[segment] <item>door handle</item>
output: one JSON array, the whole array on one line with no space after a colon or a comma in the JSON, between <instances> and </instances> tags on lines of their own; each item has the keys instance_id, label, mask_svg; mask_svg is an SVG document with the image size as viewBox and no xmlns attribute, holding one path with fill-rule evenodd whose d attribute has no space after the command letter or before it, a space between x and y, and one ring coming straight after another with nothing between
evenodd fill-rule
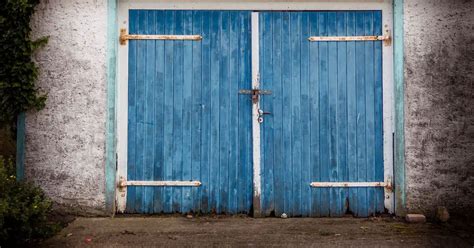
<instances>
[{"instance_id":1,"label":"door handle","mask_svg":"<svg viewBox=\"0 0 474 248\"><path fill-rule=\"evenodd\" d=\"M264 115L269 115L272 113L270 112L265 112L261 109L259 109L258 112L260 117L262 117Z\"/></svg>"},{"instance_id":2,"label":"door handle","mask_svg":"<svg viewBox=\"0 0 474 248\"><path fill-rule=\"evenodd\" d=\"M264 119L263 118L264 115L269 115L272 113L270 112L265 112L261 109L259 109L258 112L258 121L259 123L263 123Z\"/></svg>"}]
</instances>

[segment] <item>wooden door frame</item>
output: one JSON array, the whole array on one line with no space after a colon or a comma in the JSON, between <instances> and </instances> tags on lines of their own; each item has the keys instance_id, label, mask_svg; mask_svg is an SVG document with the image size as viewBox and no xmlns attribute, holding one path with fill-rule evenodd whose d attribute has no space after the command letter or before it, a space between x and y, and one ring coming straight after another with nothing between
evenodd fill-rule
<instances>
[{"instance_id":1,"label":"wooden door frame","mask_svg":"<svg viewBox=\"0 0 474 248\"><path fill-rule=\"evenodd\" d=\"M107 119L106 164L106 208L113 213L125 211L126 192L118 192L116 186L119 176L127 176L127 151L128 67L128 46L118 46L118 36L120 28L128 28L128 10L134 9L189 10L238 10L261 11L265 10L280 11L291 11L372 10L382 10L383 27L395 33L393 45L382 49L383 63L383 108L384 180L396 180L395 196L391 193L385 195L385 206L389 212L403 215L405 207L404 160L403 111L403 60L400 62L400 50L403 55L403 27L400 31L400 16L403 24L403 9L400 5L401 0L389 1L341 1L336 3L328 1L277 2L263 1L242 2L232 1L209 1L205 2L144 0L137 1L131 0L109 0L108 28L108 93L107 97L108 107ZM397 160L394 167L394 156ZM398 25L394 27L394 19ZM394 16L393 11L397 11ZM257 169L255 173L259 174Z\"/></svg>"}]
</instances>

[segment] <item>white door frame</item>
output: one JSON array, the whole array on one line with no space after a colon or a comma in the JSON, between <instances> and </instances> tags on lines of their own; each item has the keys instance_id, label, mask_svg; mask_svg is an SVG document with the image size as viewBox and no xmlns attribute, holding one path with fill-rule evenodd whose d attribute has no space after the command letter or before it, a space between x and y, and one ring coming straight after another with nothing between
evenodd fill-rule
<instances>
[{"instance_id":1,"label":"white door frame","mask_svg":"<svg viewBox=\"0 0 474 248\"><path fill-rule=\"evenodd\" d=\"M384 33L393 29L393 5L392 0L341 0L336 2L319 0L301 0L297 2L290 2L258 1L254 0L242 2L227 0L208 0L204 2L188 0L119 0L118 7L118 34L120 29L124 28L128 30L129 10L134 9L191 10L247 10L261 11L266 10L279 11L292 10L296 11L353 10L382 10L382 22ZM117 182L127 177L127 141L128 107L128 41L126 45L119 45L117 57L118 61L117 80L118 84L117 89ZM393 182L393 150L394 114L393 45L389 46L382 46L383 66L383 114L384 182ZM261 190L260 179L260 152L253 157L254 167L254 195L260 195ZM116 196L116 208L118 212L124 212L126 204L126 190L117 189ZM385 207L390 213L394 213L394 192L385 190ZM256 87L255 80L258 76L258 66L256 73L252 65L252 87ZM256 149L255 133L253 129L254 139L254 149L260 150L260 145ZM252 113L253 116L255 120L255 113Z\"/></svg>"}]
</instances>

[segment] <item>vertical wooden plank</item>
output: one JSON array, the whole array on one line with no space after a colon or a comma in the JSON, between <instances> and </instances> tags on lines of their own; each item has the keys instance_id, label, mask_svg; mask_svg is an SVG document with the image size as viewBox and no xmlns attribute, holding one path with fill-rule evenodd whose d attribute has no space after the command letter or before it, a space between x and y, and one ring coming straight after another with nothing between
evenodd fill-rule
<instances>
[{"instance_id":1,"label":"vertical wooden plank","mask_svg":"<svg viewBox=\"0 0 474 248\"><path fill-rule=\"evenodd\" d=\"M273 163L274 171L274 177L273 181L274 193L273 195L275 215L279 216L284 212L285 186L283 179L284 177L284 152L286 149L283 144L284 141L283 136L283 102L282 104L284 87L282 83L282 77L283 71L282 48L283 44L282 41L283 37L282 30L282 12L275 12L270 15L272 15L272 31L273 37L272 41L273 45L272 53L273 65L272 95L273 101L273 119L274 165Z\"/></svg>"},{"instance_id":2,"label":"vertical wooden plank","mask_svg":"<svg viewBox=\"0 0 474 248\"><path fill-rule=\"evenodd\" d=\"M182 180L183 156L183 91L184 77L183 79L184 69L183 65L184 59L183 41L174 41L173 60L173 126L173 137L174 141L173 152L173 160L172 179L177 181ZM181 187L173 187L172 204L172 211L177 212L181 211L182 189ZM183 11L175 11L175 34L183 34Z\"/></svg>"},{"instance_id":3,"label":"vertical wooden plank","mask_svg":"<svg viewBox=\"0 0 474 248\"><path fill-rule=\"evenodd\" d=\"M201 153L202 149L201 142L203 114L202 109L202 78L203 74L202 59L202 42L192 42L192 87L191 120L191 165L192 169L191 174L191 180L202 181L201 170ZM202 20L203 12L199 11L195 11L191 14L193 15L192 32L194 34L202 34ZM200 211L200 207L201 187L194 187L191 189L192 197L192 211L196 213L196 212Z\"/></svg>"},{"instance_id":4,"label":"vertical wooden plank","mask_svg":"<svg viewBox=\"0 0 474 248\"><path fill-rule=\"evenodd\" d=\"M196 92L193 89L192 81L193 79L193 45L194 41L182 41L183 45L183 113L183 140L182 146L183 154L182 176L181 180L191 180L191 174L193 170L192 155L192 129L195 129L195 124L192 120L193 100L193 96ZM192 211L191 187L182 187L182 199L181 212L186 213ZM193 34L192 30L193 26L193 11L183 11L183 34L188 35Z\"/></svg>"},{"instance_id":5,"label":"vertical wooden plank","mask_svg":"<svg viewBox=\"0 0 474 248\"><path fill-rule=\"evenodd\" d=\"M230 60L229 47L230 40L229 33L229 11L221 11L220 32L220 50L219 57L220 55L219 92L219 109L218 107L219 115L219 160L218 167L219 171L218 198L218 204L217 209L219 213L223 213L227 212L228 196L228 182L229 152L229 94L230 79L229 76L229 58Z\"/></svg>"},{"instance_id":6,"label":"vertical wooden plank","mask_svg":"<svg viewBox=\"0 0 474 248\"><path fill-rule=\"evenodd\" d=\"M106 141L105 181L105 202L106 212L113 216L117 207L115 203L116 196L117 172L117 104L117 88L117 63L118 41L117 0L107 0L107 49L106 53L107 59L107 107L106 130ZM17 180L23 180L24 176L25 141L25 113L20 113L17 120L17 149L16 158Z\"/></svg>"},{"instance_id":7,"label":"vertical wooden plank","mask_svg":"<svg viewBox=\"0 0 474 248\"><path fill-rule=\"evenodd\" d=\"M375 87L374 80L374 41L365 42L365 75L365 82L366 96L365 100L366 108L366 139L367 173L366 177L367 181L375 181L375 150L378 149L375 145L375 127L374 123L375 107L375 98L374 91ZM374 215L375 197L375 188L367 188L367 209L368 215ZM366 35L374 35L373 26L373 12L366 12L364 19L364 27Z\"/></svg>"},{"instance_id":8,"label":"vertical wooden plank","mask_svg":"<svg viewBox=\"0 0 474 248\"><path fill-rule=\"evenodd\" d=\"M356 42L356 91L357 97L356 101L357 115L357 153L358 175L358 181L363 182L367 180L366 175L367 175L366 138L366 132L365 125L366 121L365 92L365 47L364 42ZM360 217L364 217L368 215L367 208L367 188L358 188L358 207L356 215ZM365 12L356 12L356 35L365 35Z\"/></svg>"},{"instance_id":9,"label":"vertical wooden plank","mask_svg":"<svg viewBox=\"0 0 474 248\"><path fill-rule=\"evenodd\" d=\"M229 21L230 23L229 57L230 55L229 72L230 78L229 83L230 87L228 92L230 104L229 109L229 159L228 176L229 180L228 185L228 213L237 214L237 204L238 192L237 183L239 179L237 171L239 166L238 161L239 145L238 128L239 130L238 119L238 100L239 82L238 67L239 55L238 51L239 39L239 12L234 11L230 13Z\"/></svg>"},{"instance_id":10,"label":"vertical wooden plank","mask_svg":"<svg viewBox=\"0 0 474 248\"><path fill-rule=\"evenodd\" d=\"M299 40L301 39L301 13L293 12L290 15L290 25L291 73L291 101L290 105L291 111L291 157L292 159L291 164L292 190L292 207L289 213L294 216L300 216L301 214L301 150L301 113L300 106L301 86L300 75L301 57L300 44Z\"/></svg>"},{"instance_id":11,"label":"vertical wooden plank","mask_svg":"<svg viewBox=\"0 0 474 248\"><path fill-rule=\"evenodd\" d=\"M237 173L238 177L238 207L239 211L245 210L246 200L246 174L246 155L245 151L247 138L246 137L245 128L247 127L245 121L246 120L245 116L246 112L244 111L246 106L245 102L249 101L248 96L242 95L238 95L238 105L239 110L238 115L239 116L238 121L239 150L238 157L238 169ZM245 82L245 49L246 51L245 42L245 19L241 11L239 14L239 28L238 32L239 38L239 47L238 49L239 59L238 63L239 89L246 89L247 86Z\"/></svg>"},{"instance_id":12,"label":"vertical wooden plank","mask_svg":"<svg viewBox=\"0 0 474 248\"><path fill-rule=\"evenodd\" d=\"M136 90L137 67L137 41L132 39L129 43L129 64L128 68L129 72L128 87L128 128L127 132L128 138L128 149L127 153L128 161L127 179L135 178L135 171L137 166L135 158L136 154ZM136 187L129 187L127 190L127 196L126 211L130 213L134 212L136 189ZM134 10L130 10L129 15L130 23L129 25L130 33L136 33L138 29L138 12Z\"/></svg>"},{"instance_id":13,"label":"vertical wooden plank","mask_svg":"<svg viewBox=\"0 0 474 248\"><path fill-rule=\"evenodd\" d=\"M395 113L394 120L395 118L394 157L394 171L395 193L395 213L399 216L404 216L406 213L406 195L405 172L405 147L404 124L404 44L404 0L393 0L394 36L394 45L393 49L394 55L394 81Z\"/></svg>"},{"instance_id":14,"label":"vertical wooden plank","mask_svg":"<svg viewBox=\"0 0 474 248\"><path fill-rule=\"evenodd\" d=\"M165 71L165 41L155 41L155 48L156 70L156 91L153 92L153 96L155 104L155 114L154 119L156 124L154 134L155 144L154 151L156 155L154 165L154 176L153 180L158 181L164 180L164 139L164 111L165 89L165 79L164 75ZM164 211L163 201L164 203L163 192L163 187L154 187L154 212L159 213ZM165 32L165 11L156 11L155 19L156 27L155 33L159 34Z\"/></svg>"},{"instance_id":15,"label":"vertical wooden plank","mask_svg":"<svg viewBox=\"0 0 474 248\"><path fill-rule=\"evenodd\" d=\"M144 176L144 171L145 155L144 151L145 141L145 120L144 116L145 112L145 97L146 85L145 76L146 63L145 59L146 51L146 43L142 41L138 41L137 48L137 66L136 105L136 120L137 124L136 135L136 165L135 178L131 180L143 180ZM136 192L135 206L135 211L140 212L144 211L143 207L144 189L143 187L137 187ZM142 34L145 32L146 12L140 11L138 14L138 28L137 33Z\"/></svg>"},{"instance_id":16,"label":"vertical wooden plank","mask_svg":"<svg viewBox=\"0 0 474 248\"><path fill-rule=\"evenodd\" d=\"M202 181L201 190L201 210L204 212L209 212L210 208L211 180L210 182L211 164L211 147L210 143L211 131L211 44L210 44L212 37L210 27L212 15L207 11L203 12L202 49L202 100L203 98L202 107L202 124L201 147L201 183Z\"/></svg>"},{"instance_id":17,"label":"vertical wooden plank","mask_svg":"<svg viewBox=\"0 0 474 248\"><path fill-rule=\"evenodd\" d=\"M346 86L347 78L347 68L348 64L346 55L347 55L347 42L338 42L337 45L337 110L336 114L337 134L337 168L338 172L337 181L348 182L347 151L347 84ZM337 36L346 36L347 12L337 12ZM346 201L348 190L340 188L338 191L338 197L339 197L337 209L338 216L341 216L346 213Z\"/></svg>"},{"instance_id":18,"label":"vertical wooden plank","mask_svg":"<svg viewBox=\"0 0 474 248\"><path fill-rule=\"evenodd\" d=\"M311 181L321 181L320 164L320 158L319 153L320 149L319 142L320 138L319 133L320 128L319 125L319 82L319 66L313 66L309 72L310 114L310 142L311 152L310 156L311 172ZM321 188L311 189L311 216L313 217L320 216L321 212ZM310 65L319 65L319 42L310 42L309 47L310 61ZM320 32L318 18L319 14L315 12L310 14L310 35L319 35Z\"/></svg>"},{"instance_id":19,"label":"vertical wooden plank","mask_svg":"<svg viewBox=\"0 0 474 248\"><path fill-rule=\"evenodd\" d=\"M384 170L383 153L384 149L383 144L383 96L382 87L383 89L382 80L382 42L380 41L374 43L374 69L375 91L375 162L374 181L384 181ZM380 213L384 211L384 188L376 188L376 202L375 211ZM374 11L374 35L382 35L382 11Z\"/></svg>"},{"instance_id":20,"label":"vertical wooden plank","mask_svg":"<svg viewBox=\"0 0 474 248\"><path fill-rule=\"evenodd\" d=\"M273 208L273 163L274 154L273 151L273 125L274 119L271 114L263 117L264 121L262 125L262 172L262 210L263 214L269 216ZM259 20L260 22L260 63L261 83L260 85L262 89L273 89L273 83L272 38L272 13L266 12L260 14ZM270 96L262 96L261 103L261 108L263 111L273 113L273 96L269 95Z\"/></svg>"},{"instance_id":21,"label":"vertical wooden plank","mask_svg":"<svg viewBox=\"0 0 474 248\"><path fill-rule=\"evenodd\" d=\"M318 157L319 149L319 112L318 108L319 102L319 96L318 92L319 88L318 83L319 75L318 77L319 66L311 66L308 77L309 83L309 121L310 155L309 159L310 167L310 182L314 181L318 181L319 171L319 155ZM315 188L310 188L311 193L310 198L310 204L311 208L309 213L311 217L315 217L319 215L319 206L320 190ZM314 44L314 42L309 42L309 65L317 65L318 61L319 44ZM318 29L318 15L315 11L309 14L309 36L317 35Z\"/></svg>"},{"instance_id":22,"label":"vertical wooden plank","mask_svg":"<svg viewBox=\"0 0 474 248\"><path fill-rule=\"evenodd\" d=\"M220 80L219 82L220 74L220 60L221 53L220 49L221 37L220 26L222 17L220 12L211 12L211 25L210 29L211 35L210 34L211 57L210 63L211 71L210 79L211 85L211 93L210 97L211 107L211 118L210 122L211 132L211 145L210 150L211 154L210 161L210 199L211 211L217 211L218 202L219 182L220 173L219 170L219 164L220 160L219 155L219 140L220 134L219 130L220 102L219 88Z\"/></svg>"},{"instance_id":23,"label":"vertical wooden plank","mask_svg":"<svg viewBox=\"0 0 474 248\"><path fill-rule=\"evenodd\" d=\"M301 137L302 141L301 152L302 156L301 161L301 179L300 183L301 193L301 214L305 217L309 216L311 205L311 188L308 184L311 180L310 165L310 118L309 77L310 64L309 59L309 49L310 43L305 38L310 36L309 31L310 26L309 23L309 12L303 12L301 15L301 35L300 39L301 53L300 67L301 75L301 129Z\"/></svg>"},{"instance_id":24,"label":"vertical wooden plank","mask_svg":"<svg viewBox=\"0 0 474 248\"><path fill-rule=\"evenodd\" d=\"M250 214L253 196L252 189L253 182L252 177L252 143L251 104L250 96L240 95L239 98L239 121L239 132L241 136L240 143L242 147L239 155L240 159L240 180L239 180L241 196L239 206L239 210ZM239 16L240 20L240 28L239 32L240 38L240 45L239 50L240 56L239 67L240 89L251 89L251 83L251 16L250 12L241 12Z\"/></svg>"},{"instance_id":25,"label":"vertical wooden plank","mask_svg":"<svg viewBox=\"0 0 474 248\"><path fill-rule=\"evenodd\" d=\"M283 84L282 97L283 113L282 117L283 121L282 129L283 135L283 147L285 148L283 153L284 163L283 161L284 169L284 174L282 180L285 189L284 200L284 212L289 213L292 208L292 182L291 171L292 164L291 149L292 145L291 140L291 72L291 64L290 30L290 12L282 12L282 52L283 56L282 61L282 67L286 69L282 71L282 86Z\"/></svg>"},{"instance_id":26,"label":"vertical wooden plank","mask_svg":"<svg viewBox=\"0 0 474 248\"><path fill-rule=\"evenodd\" d=\"M247 199L247 205L250 214L250 209L253 203L253 166L252 168L253 160L253 154L252 129L252 114L251 116L252 104L250 100L245 103L247 104L248 114L244 114L246 120L247 126L246 130L247 146L248 155L246 157L247 171L246 175L247 181L246 185ZM251 49L252 45L251 30L251 13L249 12L246 16L245 27L246 25L245 34L246 32L245 40L246 42L244 70L246 88L251 88L252 84L252 66L251 62L252 58Z\"/></svg>"},{"instance_id":27,"label":"vertical wooden plank","mask_svg":"<svg viewBox=\"0 0 474 248\"><path fill-rule=\"evenodd\" d=\"M320 111L319 115L320 121L320 147L321 181L329 181L330 179L329 162L330 164L329 155L329 142L330 138L329 127L329 77L328 58L329 54L328 47L328 42L322 42L319 46L319 62L320 70L319 76L320 86L319 92L320 96L319 100L320 106ZM330 210L330 190L325 188L321 189L321 212L321 216L329 216ZM322 12L318 18L319 24L319 36L327 36L328 34L327 28L328 14L327 12Z\"/></svg>"},{"instance_id":28,"label":"vertical wooden plank","mask_svg":"<svg viewBox=\"0 0 474 248\"><path fill-rule=\"evenodd\" d=\"M155 100L154 93L156 90L156 81L155 77L156 73L155 44L155 41L151 40L144 41L146 48L145 53L145 93L144 97L145 101L144 112L144 150L143 148L144 156L144 162L143 169L144 171L143 180L149 181L153 180L154 166L156 157L154 152L155 142L155 136L154 132L156 123L154 119L155 110L154 105ZM154 191L153 187L143 187L144 195L142 200L143 210L144 213L153 213L153 207ZM155 11L148 10L146 12L144 34L155 34Z\"/></svg>"},{"instance_id":29,"label":"vertical wooden plank","mask_svg":"<svg viewBox=\"0 0 474 248\"><path fill-rule=\"evenodd\" d=\"M164 157L165 179L168 180L173 180L173 160L174 148L173 125L174 121L173 106L174 91L173 89L174 85L173 80L173 62L174 58L173 54L174 46L174 41L165 41L165 62L165 71L164 76L165 80L164 95L164 137L163 135L164 143ZM164 211L168 213L172 212L172 188L167 186L164 190ZM171 11L167 11L165 17L165 32L170 34L174 33L174 17L175 13Z\"/></svg>"},{"instance_id":30,"label":"vertical wooden plank","mask_svg":"<svg viewBox=\"0 0 474 248\"><path fill-rule=\"evenodd\" d=\"M338 70L338 57L337 55L338 51L337 42L328 42L328 116L328 131L329 138L328 142L329 148L329 162L328 166L329 174L329 181L335 182L339 181L338 158L337 147L338 143L337 136L337 104L338 100L337 96ZM339 188L331 188L329 197L330 207L330 216L339 216L341 215L339 207L341 205L339 195ZM337 18L336 12L328 12L327 31L329 36L337 36Z\"/></svg>"},{"instance_id":31,"label":"vertical wooden plank","mask_svg":"<svg viewBox=\"0 0 474 248\"><path fill-rule=\"evenodd\" d=\"M357 110L356 106L357 102L356 85L356 41L347 42L347 122L348 136L347 149L348 151L347 156L348 178L349 182L354 182L358 181L357 152ZM349 205L347 210L356 215L358 207L357 188L350 188L348 193L349 193L348 199ZM356 36L355 19L355 12L349 12L347 19L347 36Z\"/></svg>"}]
</instances>

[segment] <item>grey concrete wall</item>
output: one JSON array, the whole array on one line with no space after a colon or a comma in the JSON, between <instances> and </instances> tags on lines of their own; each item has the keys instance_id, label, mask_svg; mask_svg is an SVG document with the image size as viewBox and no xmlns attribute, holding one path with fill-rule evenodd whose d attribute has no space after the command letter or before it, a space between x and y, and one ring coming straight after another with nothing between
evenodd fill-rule
<instances>
[{"instance_id":1,"label":"grey concrete wall","mask_svg":"<svg viewBox=\"0 0 474 248\"><path fill-rule=\"evenodd\" d=\"M40 72L39 85L48 95L46 108L38 113L28 113L26 123L26 175L28 179L41 186L50 197L63 209L70 212L90 213L95 214L104 210L105 206L104 190L105 138L106 103L106 45L107 23L107 1L87 0L43 0L38 7L32 23L34 37L50 36L48 45L35 58L41 68Z\"/></svg>"},{"instance_id":2,"label":"grey concrete wall","mask_svg":"<svg viewBox=\"0 0 474 248\"><path fill-rule=\"evenodd\" d=\"M422 212L431 216L436 206L446 206L454 214L470 214L474 206L474 67L474 1L464 0L405 0L405 36L406 130L406 149L407 205L409 212Z\"/></svg>"}]
</instances>

